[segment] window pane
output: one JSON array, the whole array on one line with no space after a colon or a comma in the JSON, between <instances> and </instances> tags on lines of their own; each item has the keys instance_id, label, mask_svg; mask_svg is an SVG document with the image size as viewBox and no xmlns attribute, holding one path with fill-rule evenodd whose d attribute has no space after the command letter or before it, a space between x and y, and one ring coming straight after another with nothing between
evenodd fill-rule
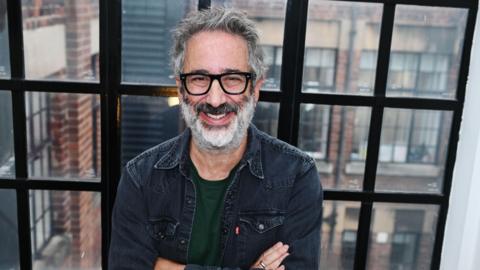
<instances>
[{"instance_id":1,"label":"window pane","mask_svg":"<svg viewBox=\"0 0 480 270\"><path fill-rule=\"evenodd\" d=\"M0 189L0 211L1 215L0 222L0 238L2 242L0 246L0 269L20 269L18 247L18 235L17 216L16 195L15 190Z\"/></svg>"},{"instance_id":2,"label":"window pane","mask_svg":"<svg viewBox=\"0 0 480 270\"><path fill-rule=\"evenodd\" d=\"M98 0L69 1L65 0L51 1L38 1L22 0L22 7L25 63L25 74L28 79L65 80L75 80L96 81L99 77L98 70L99 62L99 11Z\"/></svg>"},{"instance_id":3,"label":"window pane","mask_svg":"<svg viewBox=\"0 0 480 270\"><path fill-rule=\"evenodd\" d=\"M353 269L355 254L355 250L359 216L360 203L356 202L332 201L325 201L323 207L322 239L321 250L320 269L331 269L346 270Z\"/></svg>"},{"instance_id":4,"label":"window pane","mask_svg":"<svg viewBox=\"0 0 480 270\"><path fill-rule=\"evenodd\" d=\"M49 269L53 270L58 269L101 269L101 198L100 193L96 192L62 191L52 191L32 190L30 193L30 207L41 213L35 213L38 217L30 224L31 228L33 270ZM36 199L38 196L43 200Z\"/></svg>"},{"instance_id":5,"label":"window pane","mask_svg":"<svg viewBox=\"0 0 480 270\"><path fill-rule=\"evenodd\" d=\"M468 9L453 8L398 5L395 11L395 22L392 37L392 44L387 89L387 96L405 96L439 98L446 98L450 99L455 97L464 34Z\"/></svg>"},{"instance_id":6,"label":"window pane","mask_svg":"<svg viewBox=\"0 0 480 270\"><path fill-rule=\"evenodd\" d=\"M374 203L372 223L370 230L370 237L367 264L367 269L391 269L395 270L410 269L430 269L438 215L438 206L428 205L404 204L378 203Z\"/></svg>"},{"instance_id":7,"label":"window pane","mask_svg":"<svg viewBox=\"0 0 480 270\"><path fill-rule=\"evenodd\" d=\"M170 63L170 58L169 54L172 43L170 32L176 25L189 11L196 10L198 5L196 0L184 1L131 0L122 0L122 81L138 83L150 83L171 85L175 84L173 73Z\"/></svg>"},{"instance_id":8,"label":"window pane","mask_svg":"<svg viewBox=\"0 0 480 270\"><path fill-rule=\"evenodd\" d=\"M311 0L309 4L305 46L303 81L302 92L320 92L362 94L372 95L375 76L380 24L382 15L382 4L327 1L321 0Z\"/></svg>"},{"instance_id":9,"label":"window pane","mask_svg":"<svg viewBox=\"0 0 480 270\"><path fill-rule=\"evenodd\" d=\"M300 148L315 159L317 168L319 172L323 187L327 189L338 189L361 190L363 178L367 148L371 109L366 107L355 107L302 104L300 107L300 116L298 146Z\"/></svg>"},{"instance_id":10,"label":"window pane","mask_svg":"<svg viewBox=\"0 0 480 270\"><path fill-rule=\"evenodd\" d=\"M122 166L131 159L147 149L176 136L184 129L184 124L182 118L180 117L179 102L177 97L159 97L133 96L123 95L122 100L121 136Z\"/></svg>"},{"instance_id":11,"label":"window pane","mask_svg":"<svg viewBox=\"0 0 480 270\"><path fill-rule=\"evenodd\" d=\"M33 92L26 92L27 123L28 161L29 176L36 177L63 178L61 180L92 179L99 182L100 172L101 149L100 138L100 99L99 95Z\"/></svg>"},{"instance_id":12,"label":"window pane","mask_svg":"<svg viewBox=\"0 0 480 270\"><path fill-rule=\"evenodd\" d=\"M0 156L0 177L13 177L15 174L15 161L14 152L13 129L12 108L11 97L11 93L8 91L0 91Z\"/></svg>"},{"instance_id":13,"label":"window pane","mask_svg":"<svg viewBox=\"0 0 480 270\"><path fill-rule=\"evenodd\" d=\"M245 11L254 22L260 33L260 39L259 43L264 50L265 56L265 63L268 69L266 75L265 82L263 86L263 90L275 91L279 91L280 87L280 81L282 61L282 54L284 34L284 30L286 7L286 0L273 1L263 0L254 1L234 0L212 0L212 6L220 6L238 9Z\"/></svg>"},{"instance_id":14,"label":"window pane","mask_svg":"<svg viewBox=\"0 0 480 270\"><path fill-rule=\"evenodd\" d=\"M386 108L384 113L379 155L379 164L377 170L376 191L391 191L439 193L442 189L445 164L452 118L452 112L444 111L418 110L396 109Z\"/></svg>"},{"instance_id":15,"label":"window pane","mask_svg":"<svg viewBox=\"0 0 480 270\"><path fill-rule=\"evenodd\" d=\"M0 78L10 78L10 69L9 48L8 24L7 11L6 0L0 0Z\"/></svg>"},{"instance_id":16,"label":"window pane","mask_svg":"<svg viewBox=\"0 0 480 270\"><path fill-rule=\"evenodd\" d=\"M254 117L252 121L255 126L259 129L275 137L277 136L278 125L279 103L263 102L258 102L257 107L256 105L255 113Z\"/></svg>"}]
</instances>

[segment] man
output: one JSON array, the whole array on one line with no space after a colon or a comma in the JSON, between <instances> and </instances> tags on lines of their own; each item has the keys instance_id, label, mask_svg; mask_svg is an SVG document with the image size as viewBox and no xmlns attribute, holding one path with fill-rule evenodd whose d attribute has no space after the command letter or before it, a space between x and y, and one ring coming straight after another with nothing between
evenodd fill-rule
<instances>
[{"instance_id":1,"label":"man","mask_svg":"<svg viewBox=\"0 0 480 270\"><path fill-rule=\"evenodd\" d=\"M111 269L280 269L318 269L320 236L322 193L317 171L312 159L297 149L263 133L250 124L264 78L263 57L254 25L243 13L222 9L209 9L190 14L174 31L174 46L172 55L182 114L188 128L179 136L148 150L127 163L121 179L114 208L109 263Z\"/></svg>"}]
</instances>

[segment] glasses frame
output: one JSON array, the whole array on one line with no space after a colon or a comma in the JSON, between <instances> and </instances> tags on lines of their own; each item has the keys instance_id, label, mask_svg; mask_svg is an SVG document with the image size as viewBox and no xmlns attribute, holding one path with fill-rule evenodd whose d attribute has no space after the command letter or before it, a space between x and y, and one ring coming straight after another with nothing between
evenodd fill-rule
<instances>
[{"instance_id":1,"label":"glasses frame","mask_svg":"<svg viewBox=\"0 0 480 270\"><path fill-rule=\"evenodd\" d=\"M256 76L253 72L230 72L218 74L209 74L198 72L194 72L192 73L179 73L179 77L182 82L182 84L189 95L198 96L207 94L210 90L214 80L218 81L221 88L226 94L233 95L239 95L243 94L246 90L250 80L254 80ZM191 75L201 75L206 76L210 78L210 82L207 88L204 92L200 93L193 93L189 91L186 82L187 76ZM224 88L222 83L221 78L227 75L243 75L246 79L245 84L243 90L237 93L230 92Z\"/></svg>"}]
</instances>

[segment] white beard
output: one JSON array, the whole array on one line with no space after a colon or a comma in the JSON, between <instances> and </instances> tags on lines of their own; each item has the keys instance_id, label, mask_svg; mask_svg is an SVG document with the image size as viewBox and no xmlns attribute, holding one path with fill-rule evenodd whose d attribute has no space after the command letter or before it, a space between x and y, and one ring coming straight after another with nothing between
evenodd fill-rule
<instances>
[{"instance_id":1,"label":"white beard","mask_svg":"<svg viewBox=\"0 0 480 270\"><path fill-rule=\"evenodd\" d=\"M254 114L256 104L254 95L250 95L228 125L223 127L209 127L202 123L197 114L194 110L193 106L189 105L184 101L180 101L180 107L186 124L191 130L194 141L198 147L205 150L226 152L238 148L246 134Z\"/></svg>"}]
</instances>

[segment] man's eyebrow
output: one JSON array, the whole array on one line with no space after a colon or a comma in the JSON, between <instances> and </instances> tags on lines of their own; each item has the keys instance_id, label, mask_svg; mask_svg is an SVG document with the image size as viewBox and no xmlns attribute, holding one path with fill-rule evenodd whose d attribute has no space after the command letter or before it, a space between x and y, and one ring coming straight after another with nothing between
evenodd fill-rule
<instances>
[{"instance_id":1,"label":"man's eyebrow","mask_svg":"<svg viewBox=\"0 0 480 270\"><path fill-rule=\"evenodd\" d=\"M226 69L221 70L225 73L242 72L244 72L244 71L237 69L232 69L228 68Z\"/></svg>"},{"instance_id":2,"label":"man's eyebrow","mask_svg":"<svg viewBox=\"0 0 480 270\"><path fill-rule=\"evenodd\" d=\"M208 71L209 70L201 69L197 69L186 72L188 73L194 73L209 74L213 74ZM227 68L222 70L222 73L231 73L242 72L246 72L238 69Z\"/></svg>"},{"instance_id":3,"label":"man's eyebrow","mask_svg":"<svg viewBox=\"0 0 480 270\"><path fill-rule=\"evenodd\" d=\"M210 74L210 72L204 69L194 69L196 70L192 70L186 73L199 73L206 74Z\"/></svg>"}]
</instances>

